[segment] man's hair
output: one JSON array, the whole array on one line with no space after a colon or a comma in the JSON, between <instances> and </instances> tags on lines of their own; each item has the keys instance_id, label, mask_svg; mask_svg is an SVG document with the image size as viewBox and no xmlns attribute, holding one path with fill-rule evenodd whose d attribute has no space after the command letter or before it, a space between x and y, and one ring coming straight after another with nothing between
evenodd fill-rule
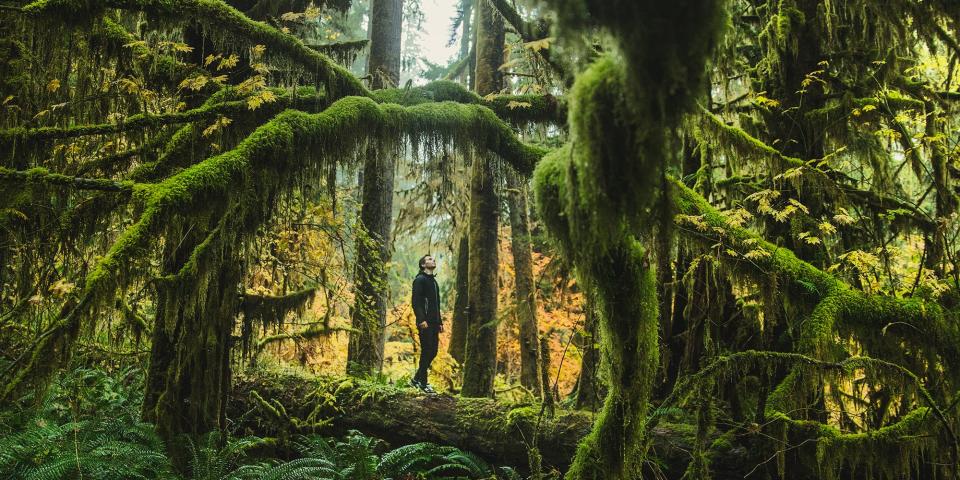
<instances>
[{"instance_id":1,"label":"man's hair","mask_svg":"<svg viewBox=\"0 0 960 480\"><path fill-rule=\"evenodd\" d=\"M428 253L420 258L418 262L419 270L422 272L424 270L425 260L428 257L432 257L432 255Z\"/></svg>"}]
</instances>

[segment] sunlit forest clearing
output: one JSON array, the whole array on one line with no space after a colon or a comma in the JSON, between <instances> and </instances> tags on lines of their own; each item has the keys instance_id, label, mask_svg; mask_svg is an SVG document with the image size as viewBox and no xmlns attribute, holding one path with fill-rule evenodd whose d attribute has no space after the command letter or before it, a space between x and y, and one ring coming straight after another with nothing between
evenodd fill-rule
<instances>
[{"instance_id":1,"label":"sunlit forest clearing","mask_svg":"<svg viewBox=\"0 0 960 480\"><path fill-rule=\"evenodd\" d=\"M188 0L0 0L0 477L16 479L530 479L960 479L960 115L960 4L951 0ZM425 26L441 9L453 6L442 41L453 55L437 64Z\"/></svg>"}]
</instances>

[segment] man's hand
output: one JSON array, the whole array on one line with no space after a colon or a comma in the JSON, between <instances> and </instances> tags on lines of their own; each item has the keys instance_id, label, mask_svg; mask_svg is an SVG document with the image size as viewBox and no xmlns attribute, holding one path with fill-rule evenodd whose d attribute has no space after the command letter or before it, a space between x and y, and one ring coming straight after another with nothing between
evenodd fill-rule
<instances>
[{"instance_id":1,"label":"man's hand","mask_svg":"<svg viewBox=\"0 0 960 480\"><path fill-rule=\"evenodd\" d=\"M427 322L423 321L418 324L418 328L422 329L427 328Z\"/></svg>"},{"instance_id":2,"label":"man's hand","mask_svg":"<svg viewBox=\"0 0 960 480\"><path fill-rule=\"evenodd\" d=\"M443 332L444 330L443 324L441 324L443 323L439 324L439 332Z\"/></svg>"}]
</instances>

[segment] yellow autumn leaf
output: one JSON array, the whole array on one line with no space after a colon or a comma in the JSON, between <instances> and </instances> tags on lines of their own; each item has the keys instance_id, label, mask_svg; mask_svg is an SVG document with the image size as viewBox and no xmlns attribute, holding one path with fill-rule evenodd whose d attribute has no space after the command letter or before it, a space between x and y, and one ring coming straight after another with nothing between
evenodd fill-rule
<instances>
[{"instance_id":1,"label":"yellow autumn leaf","mask_svg":"<svg viewBox=\"0 0 960 480\"><path fill-rule=\"evenodd\" d=\"M75 288L75 284L61 278L52 284L49 288L50 293L56 296L61 296L69 293Z\"/></svg>"},{"instance_id":2,"label":"yellow autumn leaf","mask_svg":"<svg viewBox=\"0 0 960 480\"><path fill-rule=\"evenodd\" d=\"M523 44L523 47L531 50L535 52L539 52L541 50L549 49L550 45L553 40L554 39L551 37L541 39L528 42Z\"/></svg>"},{"instance_id":3,"label":"yellow autumn leaf","mask_svg":"<svg viewBox=\"0 0 960 480\"><path fill-rule=\"evenodd\" d=\"M218 70L235 67L239 61L239 56L236 54L232 54L229 56L221 59L217 67Z\"/></svg>"},{"instance_id":4,"label":"yellow autumn leaf","mask_svg":"<svg viewBox=\"0 0 960 480\"><path fill-rule=\"evenodd\" d=\"M511 109L520 108L528 108L532 106L532 104L528 102L516 101L512 100L507 103L506 107Z\"/></svg>"},{"instance_id":5,"label":"yellow autumn leaf","mask_svg":"<svg viewBox=\"0 0 960 480\"><path fill-rule=\"evenodd\" d=\"M50 92L55 92L60 89L61 83L58 79L57 79L53 79L48 82L46 89Z\"/></svg>"},{"instance_id":6,"label":"yellow autumn leaf","mask_svg":"<svg viewBox=\"0 0 960 480\"><path fill-rule=\"evenodd\" d=\"M819 224L818 227L822 234L827 235L832 235L837 231L835 226L829 222L824 221Z\"/></svg>"},{"instance_id":7,"label":"yellow autumn leaf","mask_svg":"<svg viewBox=\"0 0 960 480\"><path fill-rule=\"evenodd\" d=\"M754 249L744 254L744 257L748 259L755 260L767 258L771 256L770 252L760 249Z\"/></svg>"}]
</instances>

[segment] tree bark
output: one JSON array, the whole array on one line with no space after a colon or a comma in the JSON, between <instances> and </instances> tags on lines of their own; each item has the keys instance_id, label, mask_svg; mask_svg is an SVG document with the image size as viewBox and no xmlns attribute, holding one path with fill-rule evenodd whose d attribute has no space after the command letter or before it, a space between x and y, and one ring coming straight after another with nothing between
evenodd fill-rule
<instances>
[{"instance_id":1,"label":"tree bark","mask_svg":"<svg viewBox=\"0 0 960 480\"><path fill-rule=\"evenodd\" d=\"M362 204L360 216L361 231L357 233L357 254L355 270L356 296L354 307L351 313L351 323L356 332L351 334L348 350L348 371L357 374L364 374L379 370L382 364L385 335L388 287L386 265L390 258L391 231L395 172L395 152L369 149L363 165ZM371 7L369 72L373 89L395 87L399 81L401 46L402 0L373 0Z\"/></svg>"},{"instance_id":2,"label":"tree bark","mask_svg":"<svg viewBox=\"0 0 960 480\"><path fill-rule=\"evenodd\" d=\"M194 438L211 431L224 429L226 416L226 404L231 384L230 354L232 345L231 335L240 303L236 287L241 284L242 272L238 257L228 241L223 243L223 264L215 268L215 273L198 280L204 285L197 285L195 280L183 291L184 286L180 280L158 282L158 301L147 381L141 415L145 421L156 423L159 436L166 442L174 466L181 470L186 469L189 456L185 444L177 440L182 434ZM183 242L167 242L164 271L168 274L176 274L189 259L194 249L212 229L192 228L173 228L166 238L182 238ZM208 293L197 298L198 289Z\"/></svg>"},{"instance_id":3,"label":"tree bark","mask_svg":"<svg viewBox=\"0 0 960 480\"><path fill-rule=\"evenodd\" d=\"M369 53L367 71L371 76L371 88L375 89L395 87L399 85L399 79L401 58L402 18L402 0L372 0L370 16Z\"/></svg>"},{"instance_id":4,"label":"tree bark","mask_svg":"<svg viewBox=\"0 0 960 480\"><path fill-rule=\"evenodd\" d=\"M541 384L539 372L540 354L536 299L532 263L532 259L526 197L526 183L513 174L507 174L509 191L507 196L511 227L511 243L514 263L515 279L515 309L519 325L519 339L521 368L520 383L540 397L542 387L550 387Z\"/></svg>"},{"instance_id":5,"label":"tree bark","mask_svg":"<svg viewBox=\"0 0 960 480\"><path fill-rule=\"evenodd\" d=\"M600 357L598 333L598 319L595 294L588 288L585 292L585 321L584 332L578 336L577 345L581 352L581 368L576 389L575 406L579 409L587 409L595 412L602 404L603 394L603 388L597 375Z\"/></svg>"},{"instance_id":6,"label":"tree bark","mask_svg":"<svg viewBox=\"0 0 960 480\"><path fill-rule=\"evenodd\" d=\"M473 39L473 32L472 28L474 0L461 0L462 16L462 33L460 43L460 59L466 58L471 53L471 43ZM473 66L471 61L467 59L467 67L462 70L459 79L462 84L469 84L470 80L473 76Z\"/></svg>"},{"instance_id":7,"label":"tree bark","mask_svg":"<svg viewBox=\"0 0 960 480\"><path fill-rule=\"evenodd\" d=\"M469 228L469 276L468 295L469 309L468 320L469 330L466 348L462 395L468 397L492 397L494 393L494 379L496 371L498 256L498 223L499 203L495 188L496 177L491 158L484 155L474 159L471 174L470 217ZM486 0L478 3L478 27L476 80L477 92L482 96L500 91L502 87L502 75L498 69L502 62L504 42L504 31L503 20Z\"/></svg>"},{"instance_id":8,"label":"tree bark","mask_svg":"<svg viewBox=\"0 0 960 480\"><path fill-rule=\"evenodd\" d=\"M454 310L452 315L450 343L448 349L449 354L458 362L462 364L464 360L468 329L468 304L468 276L469 254L469 237L467 231L461 237L458 248L458 259L455 283L455 293Z\"/></svg>"}]
</instances>

